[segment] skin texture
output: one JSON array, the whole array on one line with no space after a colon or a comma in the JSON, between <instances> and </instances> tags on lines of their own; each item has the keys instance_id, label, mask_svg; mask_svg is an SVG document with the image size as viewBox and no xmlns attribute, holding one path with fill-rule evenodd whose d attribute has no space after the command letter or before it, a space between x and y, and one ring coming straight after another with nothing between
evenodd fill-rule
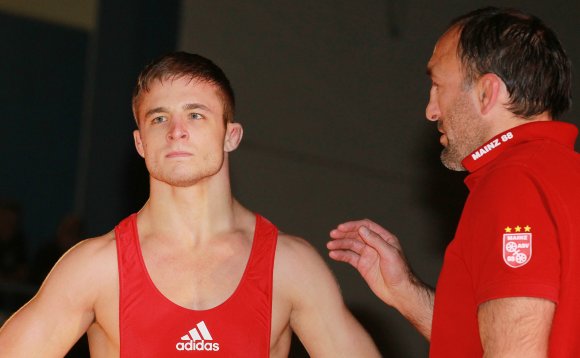
<instances>
[{"instance_id":1,"label":"skin texture","mask_svg":"<svg viewBox=\"0 0 580 358\"><path fill-rule=\"evenodd\" d=\"M444 148L441 157L443 164L453 170L464 170L461 161L475 149L497 134L519 125L533 121L552 120L547 113L525 119L517 117L508 110L509 96L505 85L499 77L493 74L484 74L467 89L464 84L462 68L457 53L459 31L453 27L438 40L426 70L432 81L429 101L426 108L426 116L429 121L437 122L437 127L442 134L440 140ZM373 292L384 302L399 311L430 341L435 292L424 284L414 275L405 259L398 239L384 228L368 219L342 223L330 232L331 241L327 244L330 258L348 263L358 270ZM480 305L477 314L482 346L486 357L543 357L547 355L550 329L555 307L554 303L543 298L511 297L491 300Z\"/></svg>"},{"instance_id":2,"label":"skin texture","mask_svg":"<svg viewBox=\"0 0 580 358\"><path fill-rule=\"evenodd\" d=\"M236 149L242 137L242 126L236 123L223 123L223 108L213 84L181 78L154 83L143 97L137 110L139 129L133 133L137 152L144 158L150 174L150 198L138 214L137 223L144 260L151 279L162 294L178 305L196 310L213 308L226 300L236 289L250 255L255 223L255 215L238 203L231 195L228 168L228 153ZM86 330L92 357L119 357L119 286L114 231L105 235L83 241L65 254L49 275L36 296L0 329L0 357L62 357ZM275 259L270 357L287 357L293 330L312 357L378 357L379 353L369 336L344 305L337 283L322 259L307 241L280 232Z\"/></svg>"}]
</instances>

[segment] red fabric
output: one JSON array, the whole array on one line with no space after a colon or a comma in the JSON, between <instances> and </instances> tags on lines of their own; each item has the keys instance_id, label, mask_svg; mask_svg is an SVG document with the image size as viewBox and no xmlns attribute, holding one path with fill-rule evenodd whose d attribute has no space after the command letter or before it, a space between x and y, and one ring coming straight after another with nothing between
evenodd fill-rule
<instances>
[{"instance_id":1,"label":"red fabric","mask_svg":"<svg viewBox=\"0 0 580 358\"><path fill-rule=\"evenodd\" d=\"M576 336L580 330L580 285L577 280L580 275L580 156L572 149L578 130L571 123L551 122L532 122L512 129L497 136L465 159L463 165L472 173L465 179L470 191L454 239L448 246L436 291L430 357L478 357L483 353L478 330L477 313L478 305L492 299L510 297L537 297L547 299L557 303L550 340L550 357L565 357L580 356L580 341Z\"/></svg>"},{"instance_id":2,"label":"red fabric","mask_svg":"<svg viewBox=\"0 0 580 358\"><path fill-rule=\"evenodd\" d=\"M236 291L222 304L212 309L200 311L190 310L174 304L157 290L146 270L139 243L135 213L120 223L115 229L118 254L120 289L120 308L119 312L121 357L180 357L184 356L207 357L269 357L270 344L273 268L277 234L277 228L260 216L256 214L256 225L252 249L246 269ZM191 337L196 335L203 340L194 341Z\"/></svg>"}]
</instances>

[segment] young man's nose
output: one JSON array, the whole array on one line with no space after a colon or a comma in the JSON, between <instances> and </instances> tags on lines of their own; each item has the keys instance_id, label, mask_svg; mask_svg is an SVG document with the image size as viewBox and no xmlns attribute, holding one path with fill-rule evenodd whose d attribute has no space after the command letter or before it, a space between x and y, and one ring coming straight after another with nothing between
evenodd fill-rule
<instances>
[{"instance_id":1,"label":"young man's nose","mask_svg":"<svg viewBox=\"0 0 580 358\"><path fill-rule=\"evenodd\" d=\"M189 136L186 126L185 128L185 124L178 120L172 122L168 135L168 138L172 140L179 139L184 139L188 137Z\"/></svg>"}]
</instances>

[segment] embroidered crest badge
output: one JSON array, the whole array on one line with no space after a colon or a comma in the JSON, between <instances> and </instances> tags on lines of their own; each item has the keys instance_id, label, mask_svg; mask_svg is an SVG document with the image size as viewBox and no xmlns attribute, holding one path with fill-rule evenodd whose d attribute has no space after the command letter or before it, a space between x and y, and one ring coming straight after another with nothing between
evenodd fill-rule
<instances>
[{"instance_id":1,"label":"embroidered crest badge","mask_svg":"<svg viewBox=\"0 0 580 358\"><path fill-rule=\"evenodd\" d=\"M527 225L524 227L520 227L519 225L514 227L509 226L504 229L505 233L503 235L503 257L504 261L509 267L516 268L522 267L530 261L532 256L532 236L531 227Z\"/></svg>"}]
</instances>

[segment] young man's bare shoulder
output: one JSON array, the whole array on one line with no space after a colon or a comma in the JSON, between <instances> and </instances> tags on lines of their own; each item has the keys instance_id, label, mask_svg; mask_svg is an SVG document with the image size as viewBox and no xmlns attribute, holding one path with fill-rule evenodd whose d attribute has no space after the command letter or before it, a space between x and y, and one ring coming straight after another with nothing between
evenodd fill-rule
<instances>
[{"instance_id":1,"label":"young man's bare shoulder","mask_svg":"<svg viewBox=\"0 0 580 358\"><path fill-rule=\"evenodd\" d=\"M325 276L330 272L321 256L313 246L309 242L302 238L292 235L280 232L278 238L275 260L275 269L277 273L288 279L291 277L293 282L295 278L299 281L313 274L321 274Z\"/></svg>"},{"instance_id":2,"label":"young man's bare shoulder","mask_svg":"<svg viewBox=\"0 0 580 358\"><path fill-rule=\"evenodd\" d=\"M317 255L315 248L307 241L303 238L279 231L277 244L276 255L282 255L287 258L295 258L305 254L308 255Z\"/></svg>"},{"instance_id":3,"label":"young man's bare shoulder","mask_svg":"<svg viewBox=\"0 0 580 358\"><path fill-rule=\"evenodd\" d=\"M36 300L40 302L49 302L56 297L64 296L69 297L76 296L75 304L83 309L92 308L98 297L102 296L103 292L114 292L118 279L116 252L114 233L111 232L102 236L83 240L69 250L60 258L46 278L40 290Z\"/></svg>"},{"instance_id":4,"label":"young man's bare shoulder","mask_svg":"<svg viewBox=\"0 0 580 358\"><path fill-rule=\"evenodd\" d=\"M113 231L104 235L83 240L66 252L56 265L53 270L56 274L61 271L80 270L86 273L93 271L98 271L100 275L105 274L112 269L116 270L116 249L115 236ZM109 273L114 274L114 272Z\"/></svg>"},{"instance_id":5,"label":"young man's bare shoulder","mask_svg":"<svg viewBox=\"0 0 580 358\"><path fill-rule=\"evenodd\" d=\"M287 302L295 309L311 307L322 299L333 299L340 298L340 292L334 276L320 254L308 241L296 236L280 233L278 237L278 243L276 251L274 270L274 287L282 302Z\"/></svg>"},{"instance_id":6,"label":"young man's bare shoulder","mask_svg":"<svg viewBox=\"0 0 580 358\"><path fill-rule=\"evenodd\" d=\"M91 256L97 259L105 259L111 256L116 259L116 244L114 231L109 232L109 233L96 237L83 240L69 250L66 255L79 256Z\"/></svg>"}]
</instances>

